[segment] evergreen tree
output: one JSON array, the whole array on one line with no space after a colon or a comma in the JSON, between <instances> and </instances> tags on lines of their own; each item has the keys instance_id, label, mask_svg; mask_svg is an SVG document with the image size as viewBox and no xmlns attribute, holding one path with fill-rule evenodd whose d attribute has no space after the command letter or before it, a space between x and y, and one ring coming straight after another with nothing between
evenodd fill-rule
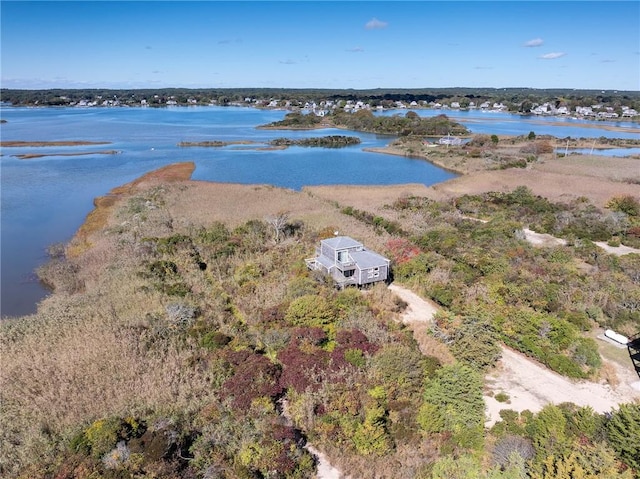
<instances>
[{"instance_id":1,"label":"evergreen tree","mask_svg":"<svg viewBox=\"0 0 640 479\"><path fill-rule=\"evenodd\" d=\"M633 404L622 404L619 409L612 414L611 418L607 424L607 434L609 443L620 457L624 463L636 471L636 475L640 474L640 403Z\"/></svg>"}]
</instances>

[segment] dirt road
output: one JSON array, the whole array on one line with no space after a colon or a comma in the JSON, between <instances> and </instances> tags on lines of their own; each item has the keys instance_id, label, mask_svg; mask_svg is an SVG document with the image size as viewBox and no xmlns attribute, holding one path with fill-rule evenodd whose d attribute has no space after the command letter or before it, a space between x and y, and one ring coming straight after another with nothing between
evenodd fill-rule
<instances>
[{"instance_id":1,"label":"dirt road","mask_svg":"<svg viewBox=\"0 0 640 479\"><path fill-rule=\"evenodd\" d=\"M589 406L600 413L609 411L624 403L640 400L640 393L637 389L637 378L628 370L611 363L621 383L614 389L607 384L588 381L573 381L554 372L521 354L503 346L501 361L486 377L485 402L488 428L500 419L499 412L503 409L512 409L520 412L526 410L537 412L548 404L559 404L565 402L571 402L581 406ZM407 289L393 283L389 288L409 305L403 317L404 323L430 322L437 309L433 304L426 301ZM506 393L509 398L506 402L497 402L495 395L501 392Z\"/></svg>"}]
</instances>

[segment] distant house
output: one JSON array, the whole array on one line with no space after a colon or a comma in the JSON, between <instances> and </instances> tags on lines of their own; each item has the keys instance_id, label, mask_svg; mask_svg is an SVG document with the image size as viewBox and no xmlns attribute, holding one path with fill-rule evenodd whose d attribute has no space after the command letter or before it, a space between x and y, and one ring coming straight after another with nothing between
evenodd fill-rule
<instances>
[{"instance_id":1,"label":"distant house","mask_svg":"<svg viewBox=\"0 0 640 479\"><path fill-rule=\"evenodd\" d=\"M458 146L462 144L462 140L461 138L451 137L449 134L447 137L443 137L438 140L438 143L441 145L454 146Z\"/></svg>"},{"instance_id":2,"label":"distant house","mask_svg":"<svg viewBox=\"0 0 640 479\"><path fill-rule=\"evenodd\" d=\"M322 272L331 276L340 288L350 285L356 285L360 286L388 280L390 271L390 260L372 251L366 249L363 244L347 236L338 236L322 240L316 251L316 257L305 260L309 269Z\"/></svg>"}]
</instances>

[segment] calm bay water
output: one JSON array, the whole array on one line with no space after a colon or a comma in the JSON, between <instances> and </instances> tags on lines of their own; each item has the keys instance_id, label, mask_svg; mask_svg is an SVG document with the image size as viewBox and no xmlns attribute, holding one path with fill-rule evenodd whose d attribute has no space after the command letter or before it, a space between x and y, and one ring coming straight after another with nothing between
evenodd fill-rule
<instances>
[{"instance_id":1,"label":"calm bay water","mask_svg":"<svg viewBox=\"0 0 640 479\"><path fill-rule=\"evenodd\" d=\"M180 161L195 161L194 179L225 182L270 184L295 189L307 185L330 184L384 184L416 182L432 185L455 176L424 161L364 152L361 148L383 146L391 139L370 134L350 133L361 138L361 145L340 149L308 148L293 147L286 150L258 151L249 146L232 146L221 148L181 148L176 145L182 141L222 140L226 141L251 140L265 143L277 137L306 137L346 133L335 129L298 132L288 131L258 130L256 126L282 119L284 112L242 108L187 107L158 109L146 108L2 108L2 118L8 121L1 126L2 140L44 141L63 140L105 141L111 144L91 146L4 148L1 159L1 287L0 310L3 317L34 313L36 303L47 294L33 274L34 269L46 260L46 247L52 243L68 241L92 208L92 199L161 166ZM98 151L119 150L118 155L54 156L21 160L13 155L27 153L58 153Z\"/></svg>"},{"instance_id":2,"label":"calm bay water","mask_svg":"<svg viewBox=\"0 0 640 479\"><path fill-rule=\"evenodd\" d=\"M65 140L104 141L111 144L89 146L4 148L0 159L1 203L1 284L0 312L3 317L34 313L37 303L48 293L35 279L34 269L46 260L46 247L52 243L68 241L92 208L92 199L161 166L180 161L195 161L194 179L249 184L258 183L298 189L305 185L334 184L381 184L422 183L429 185L445 181L456 176L425 161L365 152L361 148L384 146L392 138L352 132L362 140L361 145L340 149L308 148L293 147L286 150L260 151L241 145L221 148L179 148L178 142L214 140L230 141L249 140L265 143L279 137L296 138L346 133L342 130L288 131L258 130L256 126L281 119L286 112L241 108L197 107L158 108L1 108L1 117L8 121L0 126L2 140L43 141ZM637 138L638 134L629 134L572 126L555 126L545 119L533 118L534 123L514 115L491 113L418 110L421 117L444 113L464 123L474 132L519 135L533 130L538 134L551 134L560 138L568 136ZM119 150L117 155L55 156L21 160L13 155L27 153L99 152L105 150ZM407 113L403 111L383 114Z\"/></svg>"}]
</instances>

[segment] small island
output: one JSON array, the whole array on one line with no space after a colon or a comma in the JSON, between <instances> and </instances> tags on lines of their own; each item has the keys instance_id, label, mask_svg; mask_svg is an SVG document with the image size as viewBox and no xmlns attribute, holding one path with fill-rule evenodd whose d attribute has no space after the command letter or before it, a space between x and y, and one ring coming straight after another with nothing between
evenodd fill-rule
<instances>
[{"instance_id":1,"label":"small island","mask_svg":"<svg viewBox=\"0 0 640 479\"><path fill-rule=\"evenodd\" d=\"M303 129L336 128L386 135L409 136L438 136L449 135L458 137L469 135L469 130L461 124L453 121L445 115L440 115L430 118L423 118L413 111L409 111L404 115L382 116L376 116L369 110L360 110L354 113L342 112L336 112L330 115L320 116L313 114L304 114L300 112L293 112L286 114L283 120L258 127L264 129Z\"/></svg>"},{"instance_id":2,"label":"small island","mask_svg":"<svg viewBox=\"0 0 640 479\"><path fill-rule=\"evenodd\" d=\"M211 140L209 141L201 141L197 142L187 141L183 141L177 144L180 147L222 147L234 145L245 145L254 144L255 142L247 140L233 141L229 141Z\"/></svg>"},{"instance_id":3,"label":"small island","mask_svg":"<svg viewBox=\"0 0 640 479\"><path fill-rule=\"evenodd\" d=\"M60 156L70 157L71 156L103 155L115 155L122 153L118 150L104 150L102 151L73 152L59 153L34 153L18 154L14 156L20 159L33 159L45 157Z\"/></svg>"},{"instance_id":4,"label":"small island","mask_svg":"<svg viewBox=\"0 0 640 479\"><path fill-rule=\"evenodd\" d=\"M338 135L328 135L330 136L305 138L300 139L280 138L270 141L269 144L276 147L286 147L293 146L312 147L339 148L361 144L361 140L357 137Z\"/></svg>"}]
</instances>

